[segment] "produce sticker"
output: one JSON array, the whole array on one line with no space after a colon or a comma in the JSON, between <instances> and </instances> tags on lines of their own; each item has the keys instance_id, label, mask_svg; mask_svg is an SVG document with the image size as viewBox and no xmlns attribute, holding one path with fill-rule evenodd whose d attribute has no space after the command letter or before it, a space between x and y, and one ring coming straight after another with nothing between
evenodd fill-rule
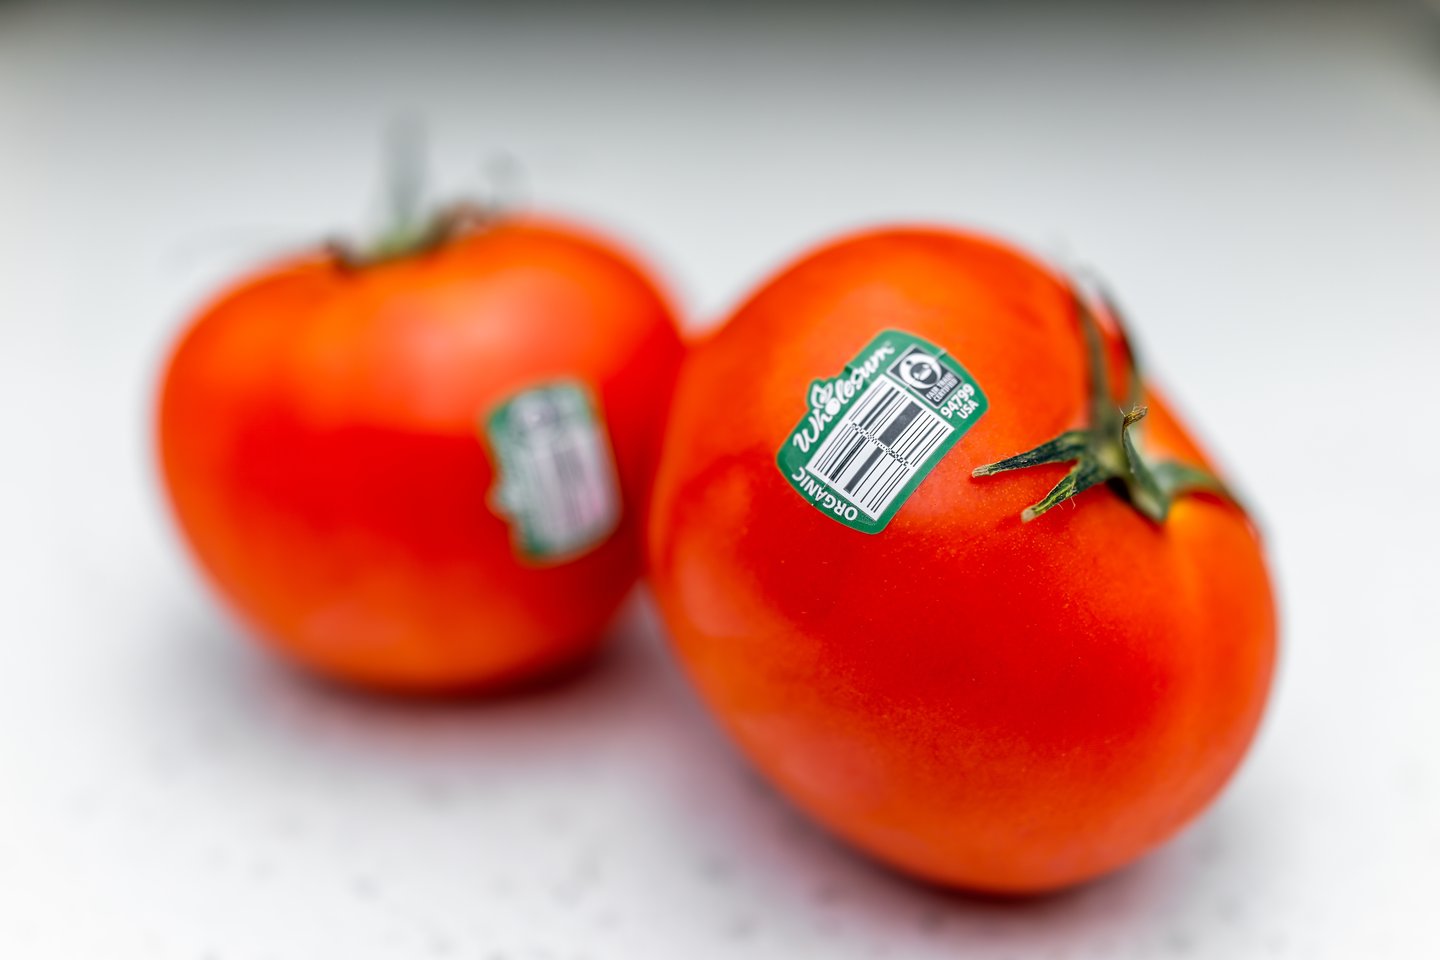
<instances>
[{"instance_id":1,"label":"produce sticker","mask_svg":"<svg viewBox=\"0 0 1440 960\"><path fill-rule=\"evenodd\" d=\"M531 563L544 564L568 560L597 546L618 527L622 505L611 447L594 398L584 385L575 381L559 381L529 388L508 398L485 418L481 426L497 461L497 481L491 495L491 507L510 522L517 554Z\"/></svg>"},{"instance_id":2,"label":"produce sticker","mask_svg":"<svg viewBox=\"0 0 1440 960\"><path fill-rule=\"evenodd\" d=\"M967 371L941 348L917 336L896 330L885 330L868 343L835 378L814 380L808 391L809 410L779 449L776 463L794 490L820 511L848 527L866 533L879 533L934 467L988 409L987 397Z\"/></svg>"}]
</instances>

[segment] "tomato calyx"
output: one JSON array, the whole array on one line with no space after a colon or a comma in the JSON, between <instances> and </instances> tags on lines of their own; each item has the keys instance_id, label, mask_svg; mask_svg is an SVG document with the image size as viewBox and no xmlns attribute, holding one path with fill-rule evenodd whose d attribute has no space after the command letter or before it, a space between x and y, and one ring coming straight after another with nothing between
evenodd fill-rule
<instances>
[{"instance_id":1,"label":"tomato calyx","mask_svg":"<svg viewBox=\"0 0 1440 960\"><path fill-rule=\"evenodd\" d=\"M341 239L327 241L326 248L341 269L353 270L432 252L463 235L493 223L502 216L502 204L497 200L485 203L463 200L436 208L427 203L427 178L426 139L423 128L415 117L401 117L394 123L388 133L382 173L383 224L375 237L367 243L360 244Z\"/></svg>"},{"instance_id":2,"label":"tomato calyx","mask_svg":"<svg viewBox=\"0 0 1440 960\"><path fill-rule=\"evenodd\" d=\"M361 247L344 240L333 239L327 243L327 249L341 267L347 270L357 270L383 263L432 252L463 235L493 222L499 216L496 210L473 202L463 201L446 206L428 217L397 219L370 244Z\"/></svg>"},{"instance_id":3,"label":"tomato calyx","mask_svg":"<svg viewBox=\"0 0 1440 960\"><path fill-rule=\"evenodd\" d=\"M1102 291L1100 299L1124 349L1128 371L1126 406L1114 404L1099 322L1085 297L1072 289L1085 344L1089 381L1089 413L1087 426L1067 431L1029 450L974 469L971 476L979 478L1051 463L1072 463L1070 471L1038 502L1022 510L1021 521L1028 522L1103 482L1122 494L1137 511L1156 524L1164 523L1176 498L1207 491L1233 503L1237 502L1219 478L1199 467L1173 460L1152 461L1143 454L1138 430L1149 409L1142 403L1144 391L1139 362L1118 309Z\"/></svg>"}]
</instances>

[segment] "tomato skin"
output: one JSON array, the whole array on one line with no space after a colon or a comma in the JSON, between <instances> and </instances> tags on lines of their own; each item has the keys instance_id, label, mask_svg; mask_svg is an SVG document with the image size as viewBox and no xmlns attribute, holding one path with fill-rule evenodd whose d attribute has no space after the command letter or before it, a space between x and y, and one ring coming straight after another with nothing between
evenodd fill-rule
<instances>
[{"instance_id":1,"label":"tomato skin","mask_svg":"<svg viewBox=\"0 0 1440 960\"><path fill-rule=\"evenodd\" d=\"M896 867L938 883L994 892L1023 893L1061 888L1124 865L1172 834L1210 801L1236 767L1253 736L1267 696L1275 654L1276 618L1269 580L1256 533L1239 509L1212 496L1183 497L1159 527L1103 486L1026 524L1018 516L1065 474L1061 464L976 480L971 469L1028 449L1085 420L1087 378L1074 304L1061 280L1032 260L984 238L916 227L850 237L804 258L771 280L687 359L672 408L650 523L651 578L677 653L706 701L739 746L789 798L842 837ZM806 502L780 475L774 457L804 413L811 380L836 375L870 338L887 327L914 333L942 347L967 368L990 399L990 409L933 470L879 535L851 530ZM1209 466L1162 400L1151 392L1145 439L1150 449Z\"/></svg>"},{"instance_id":2,"label":"tomato skin","mask_svg":"<svg viewBox=\"0 0 1440 960\"><path fill-rule=\"evenodd\" d=\"M274 648L323 675L380 689L437 692L505 685L569 664L594 649L604 626L638 577L644 559L640 532L657 454L659 426L683 349L667 302L636 265L603 240L558 223L506 219L427 252L351 270L325 255L274 266L239 285L201 313L180 340L165 371L158 412L158 447L164 479L180 529L217 590ZM587 553L562 563L539 566L517 557L509 524L491 505L496 479L492 456L478 431L479 417L518 391L558 377L583 381L597 398L614 456L623 509L619 530Z\"/></svg>"}]
</instances>

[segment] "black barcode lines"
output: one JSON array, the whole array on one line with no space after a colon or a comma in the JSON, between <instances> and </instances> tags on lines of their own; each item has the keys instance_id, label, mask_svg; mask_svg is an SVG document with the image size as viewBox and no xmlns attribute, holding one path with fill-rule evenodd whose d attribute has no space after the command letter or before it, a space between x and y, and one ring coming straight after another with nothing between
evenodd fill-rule
<instances>
[{"instance_id":1,"label":"black barcode lines","mask_svg":"<svg viewBox=\"0 0 1440 960\"><path fill-rule=\"evenodd\" d=\"M953 430L945 421L887 378L881 377L865 392L812 457L807 469L844 493L845 498L875 518Z\"/></svg>"}]
</instances>

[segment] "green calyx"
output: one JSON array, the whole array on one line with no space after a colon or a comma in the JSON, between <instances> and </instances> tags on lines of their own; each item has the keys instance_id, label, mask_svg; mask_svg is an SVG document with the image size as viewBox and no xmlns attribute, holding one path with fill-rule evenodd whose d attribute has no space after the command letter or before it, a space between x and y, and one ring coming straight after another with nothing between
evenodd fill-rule
<instances>
[{"instance_id":1,"label":"green calyx","mask_svg":"<svg viewBox=\"0 0 1440 960\"><path fill-rule=\"evenodd\" d=\"M357 269L434 251L460 235L493 222L499 215L498 204L458 203L436 209L427 203L427 170L425 136L419 120L403 116L393 124L387 139L384 167L384 202L383 225L371 241L362 244L333 239L327 246L337 263L346 269Z\"/></svg>"},{"instance_id":2,"label":"green calyx","mask_svg":"<svg viewBox=\"0 0 1440 960\"><path fill-rule=\"evenodd\" d=\"M359 269L386 262L424 254L436 250L457 237L490 221L494 217L491 212L474 204L460 203L439 210L429 215L402 219L397 218L371 242L365 245L353 245L344 241L331 241L327 246L337 262L347 269Z\"/></svg>"},{"instance_id":3,"label":"green calyx","mask_svg":"<svg viewBox=\"0 0 1440 960\"><path fill-rule=\"evenodd\" d=\"M1075 291L1074 299L1084 338L1089 377L1089 406L1087 426L1067 431L1027 451L974 469L971 475L981 477L1053 463L1072 463L1070 471L1040 500L1020 513L1026 523L1103 482L1124 496L1135 509L1156 524L1164 523L1176 498L1196 492L1208 492L1236 502L1219 478L1198 467L1172 460L1152 461L1144 455L1139 430L1148 410L1143 404L1143 384L1139 364L1118 311L1108 299L1102 299L1126 352L1128 371L1127 398L1124 408L1114 404L1099 322L1083 297Z\"/></svg>"}]
</instances>

